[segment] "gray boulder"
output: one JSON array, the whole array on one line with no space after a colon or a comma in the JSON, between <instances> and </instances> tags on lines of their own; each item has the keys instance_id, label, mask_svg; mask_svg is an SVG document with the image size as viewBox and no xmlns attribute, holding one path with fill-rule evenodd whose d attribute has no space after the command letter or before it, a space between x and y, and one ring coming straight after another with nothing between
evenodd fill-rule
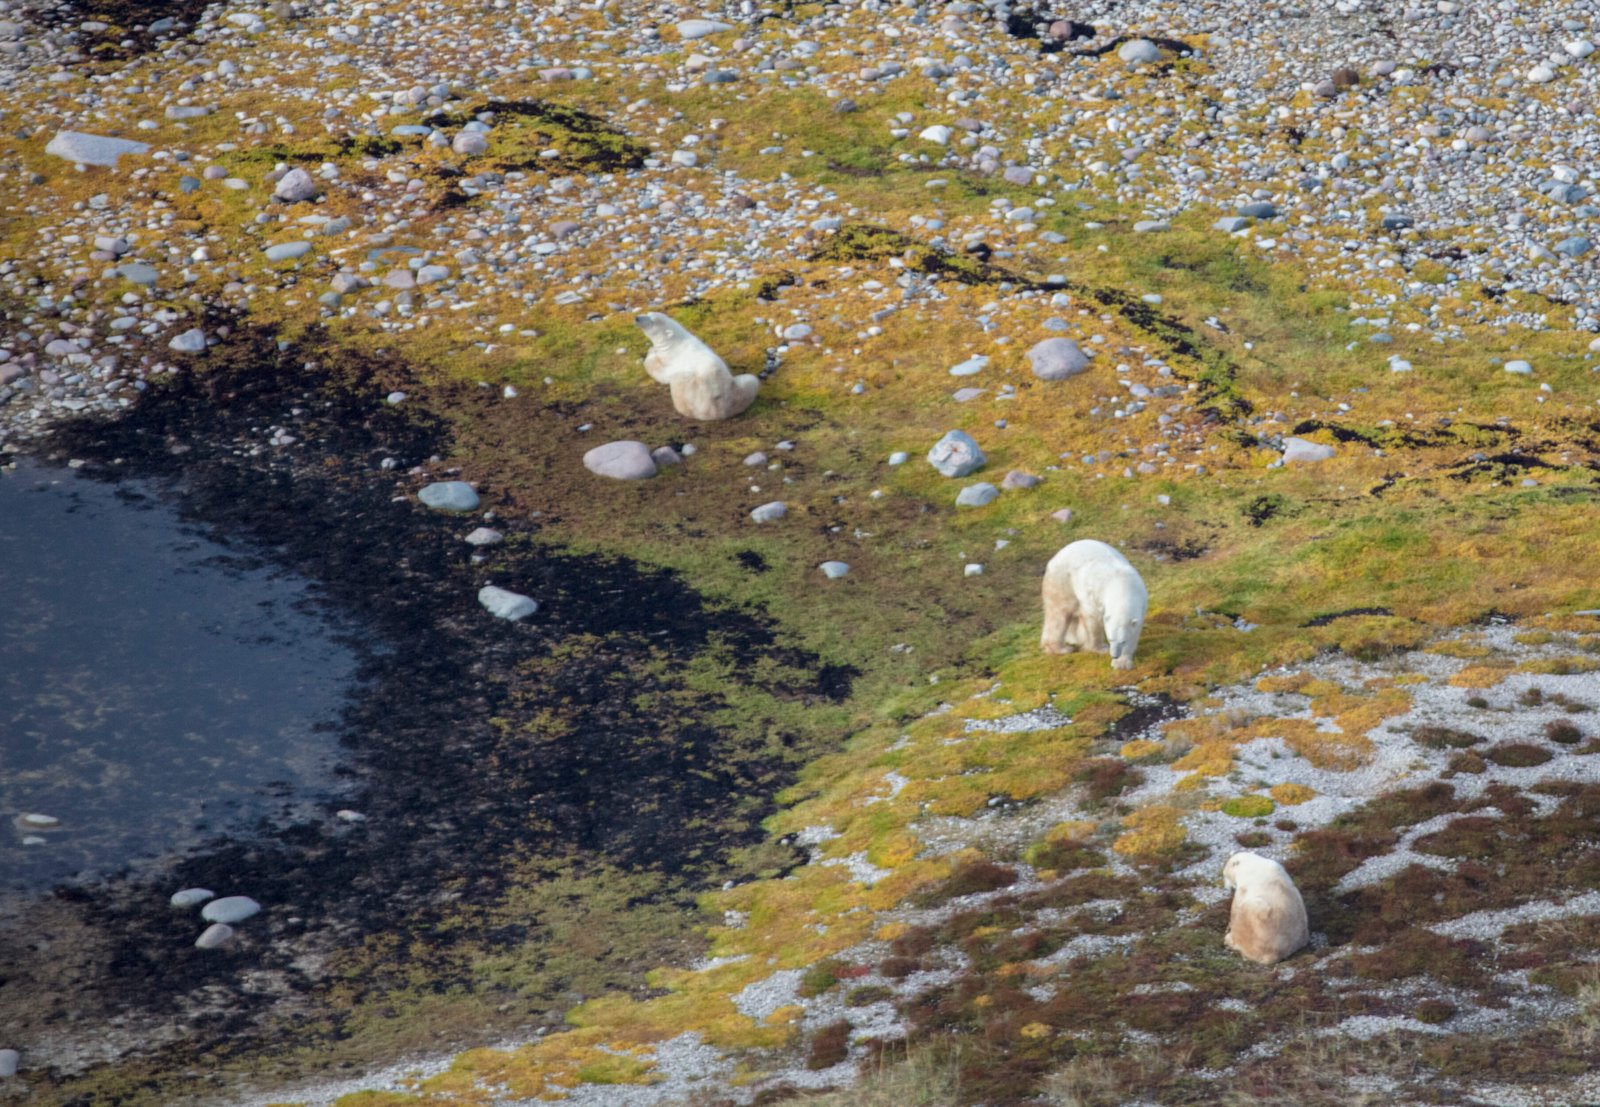
<instances>
[{"instance_id":1,"label":"gray boulder","mask_svg":"<svg viewBox=\"0 0 1600 1107\"><path fill-rule=\"evenodd\" d=\"M1049 381L1062 380L1078 375L1087 369L1089 360L1075 341L1059 336L1041 340L1030 349L1027 355L1036 378Z\"/></svg>"},{"instance_id":2,"label":"gray boulder","mask_svg":"<svg viewBox=\"0 0 1600 1107\"><path fill-rule=\"evenodd\" d=\"M73 131L61 131L45 147L46 153L77 163L101 166L115 166L119 157L125 154L142 154L150 149L149 144Z\"/></svg>"},{"instance_id":3,"label":"gray boulder","mask_svg":"<svg viewBox=\"0 0 1600 1107\"><path fill-rule=\"evenodd\" d=\"M956 498L956 506L961 507L981 507L993 502L999 496L999 490L992 484L985 482L980 482L963 488Z\"/></svg>"},{"instance_id":4,"label":"gray boulder","mask_svg":"<svg viewBox=\"0 0 1600 1107\"><path fill-rule=\"evenodd\" d=\"M479 506L480 500L478 495L471 485L463 481L434 482L419 489L418 498L424 505L436 510L461 512L474 510Z\"/></svg>"},{"instance_id":5,"label":"gray boulder","mask_svg":"<svg viewBox=\"0 0 1600 1107\"><path fill-rule=\"evenodd\" d=\"M759 506L751 511L750 518L757 523L765 523L784 518L787 513L787 505L781 501L774 501Z\"/></svg>"},{"instance_id":6,"label":"gray boulder","mask_svg":"<svg viewBox=\"0 0 1600 1107\"><path fill-rule=\"evenodd\" d=\"M926 459L938 472L947 477L957 478L966 476L982 467L988 459L974 439L964 432L957 430L948 431L930 450Z\"/></svg>"},{"instance_id":7,"label":"gray boulder","mask_svg":"<svg viewBox=\"0 0 1600 1107\"><path fill-rule=\"evenodd\" d=\"M1336 452L1333 447L1294 437L1284 438L1283 460L1285 464L1298 463L1313 463L1327 460L1335 456Z\"/></svg>"},{"instance_id":8,"label":"gray boulder","mask_svg":"<svg viewBox=\"0 0 1600 1107\"><path fill-rule=\"evenodd\" d=\"M318 194L318 186L314 178L303 168L293 168L277 182L273 192L274 197L285 202L299 202L312 199Z\"/></svg>"},{"instance_id":9,"label":"gray boulder","mask_svg":"<svg viewBox=\"0 0 1600 1107\"><path fill-rule=\"evenodd\" d=\"M651 478L657 474L657 467L648 447L637 441L624 440L605 444L587 451L582 461L589 470L597 475L620 480L638 480Z\"/></svg>"},{"instance_id":10,"label":"gray boulder","mask_svg":"<svg viewBox=\"0 0 1600 1107\"><path fill-rule=\"evenodd\" d=\"M538 608L537 602L527 596L492 585L485 585L478 593L478 601L488 612L498 618L515 622L535 613Z\"/></svg>"}]
</instances>

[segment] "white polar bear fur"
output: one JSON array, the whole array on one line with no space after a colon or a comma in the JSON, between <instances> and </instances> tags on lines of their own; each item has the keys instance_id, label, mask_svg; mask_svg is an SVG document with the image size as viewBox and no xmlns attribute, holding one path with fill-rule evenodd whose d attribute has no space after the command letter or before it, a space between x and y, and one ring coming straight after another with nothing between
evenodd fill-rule
<instances>
[{"instance_id":1,"label":"white polar bear fur","mask_svg":"<svg viewBox=\"0 0 1600 1107\"><path fill-rule=\"evenodd\" d=\"M1148 608L1148 593L1139 573L1117 549L1096 540L1079 540L1063 548L1047 564L1043 584L1044 619L1041 646L1046 653L1057 654L1080 649L1109 652L1113 669L1130 670Z\"/></svg>"},{"instance_id":2,"label":"white polar bear fur","mask_svg":"<svg viewBox=\"0 0 1600 1107\"><path fill-rule=\"evenodd\" d=\"M703 342L665 314L648 312L636 316L636 323L651 341L651 349L644 359L645 368L652 378L669 386L675 409L684 416L702 421L723 420L742 413L754 402L759 386L759 379L752 375L732 375L726 363Z\"/></svg>"},{"instance_id":3,"label":"white polar bear fur","mask_svg":"<svg viewBox=\"0 0 1600 1107\"><path fill-rule=\"evenodd\" d=\"M1246 851L1233 854L1225 864L1223 872L1225 886L1234 890L1229 927L1224 944L1250 960L1263 964L1273 964L1284 959L1309 942L1309 927L1302 897L1286 870L1276 861Z\"/></svg>"}]
</instances>

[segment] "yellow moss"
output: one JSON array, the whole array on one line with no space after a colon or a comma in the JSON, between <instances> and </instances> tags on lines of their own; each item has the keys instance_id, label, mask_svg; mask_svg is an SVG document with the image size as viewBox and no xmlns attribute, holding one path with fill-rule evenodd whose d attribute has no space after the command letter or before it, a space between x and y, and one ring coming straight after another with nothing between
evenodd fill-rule
<instances>
[{"instance_id":1,"label":"yellow moss","mask_svg":"<svg viewBox=\"0 0 1600 1107\"><path fill-rule=\"evenodd\" d=\"M1490 656L1494 650L1475 639L1460 639L1437 643L1428 647L1426 652L1463 659L1476 659Z\"/></svg>"},{"instance_id":2,"label":"yellow moss","mask_svg":"<svg viewBox=\"0 0 1600 1107\"><path fill-rule=\"evenodd\" d=\"M1300 692L1313 680L1308 673L1301 672L1291 674L1263 677L1256 682L1256 686L1259 691L1270 693L1295 693Z\"/></svg>"},{"instance_id":3,"label":"yellow moss","mask_svg":"<svg viewBox=\"0 0 1600 1107\"><path fill-rule=\"evenodd\" d=\"M1592 672L1600 669L1600 659L1577 656L1559 658L1537 659L1526 661L1517 666L1516 672L1545 675L1568 675Z\"/></svg>"},{"instance_id":4,"label":"yellow moss","mask_svg":"<svg viewBox=\"0 0 1600 1107\"><path fill-rule=\"evenodd\" d=\"M1532 646L1545 645L1555 640L1555 635L1546 631L1529 631L1515 634L1512 639L1520 645Z\"/></svg>"},{"instance_id":5,"label":"yellow moss","mask_svg":"<svg viewBox=\"0 0 1600 1107\"><path fill-rule=\"evenodd\" d=\"M909 924L894 922L882 925L873 933L876 940L887 942L892 941L909 932Z\"/></svg>"},{"instance_id":6,"label":"yellow moss","mask_svg":"<svg viewBox=\"0 0 1600 1107\"><path fill-rule=\"evenodd\" d=\"M1050 1036L1053 1032L1049 1025L1038 1022L1034 1022L1025 1025L1019 1029L1020 1036L1032 1040L1037 1040Z\"/></svg>"},{"instance_id":7,"label":"yellow moss","mask_svg":"<svg viewBox=\"0 0 1600 1107\"><path fill-rule=\"evenodd\" d=\"M1198 744L1172 765L1174 770L1195 773L1194 779L1222 776L1231 770L1235 743L1227 739L1212 739Z\"/></svg>"},{"instance_id":8,"label":"yellow moss","mask_svg":"<svg viewBox=\"0 0 1600 1107\"><path fill-rule=\"evenodd\" d=\"M1286 782L1274 786L1269 789L1269 793L1280 806L1294 806L1308 801L1317 795L1314 789L1302 784L1291 782Z\"/></svg>"},{"instance_id":9,"label":"yellow moss","mask_svg":"<svg viewBox=\"0 0 1600 1107\"><path fill-rule=\"evenodd\" d=\"M1129 760L1138 760L1161 752L1166 748L1163 743L1145 739L1135 739L1124 744L1119 752L1122 757Z\"/></svg>"},{"instance_id":10,"label":"yellow moss","mask_svg":"<svg viewBox=\"0 0 1600 1107\"><path fill-rule=\"evenodd\" d=\"M1153 805L1130 814L1122 821L1126 831L1116 839L1112 848L1124 856L1143 858L1156 858L1171 855L1183 844L1187 834L1180 822L1181 812L1178 808L1167 805Z\"/></svg>"},{"instance_id":11,"label":"yellow moss","mask_svg":"<svg viewBox=\"0 0 1600 1107\"><path fill-rule=\"evenodd\" d=\"M1250 795L1232 798L1223 803L1221 807L1222 811L1230 816L1242 818L1261 818L1272 813L1275 807L1273 800L1264 796Z\"/></svg>"},{"instance_id":12,"label":"yellow moss","mask_svg":"<svg viewBox=\"0 0 1600 1107\"><path fill-rule=\"evenodd\" d=\"M1043 836L1047 842L1055 842L1082 841L1092 834L1097 826L1092 820L1070 820L1055 825Z\"/></svg>"},{"instance_id":13,"label":"yellow moss","mask_svg":"<svg viewBox=\"0 0 1600 1107\"><path fill-rule=\"evenodd\" d=\"M1449 685L1460 688L1483 689L1495 686L1512 672L1511 662L1506 662L1469 666L1454 674L1448 681Z\"/></svg>"}]
</instances>

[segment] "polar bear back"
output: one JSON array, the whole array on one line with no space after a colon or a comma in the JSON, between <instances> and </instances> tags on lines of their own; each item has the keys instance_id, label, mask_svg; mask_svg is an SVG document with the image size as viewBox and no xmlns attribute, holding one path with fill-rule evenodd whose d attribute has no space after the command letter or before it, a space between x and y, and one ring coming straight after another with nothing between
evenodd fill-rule
<instances>
[{"instance_id":1,"label":"polar bear back","mask_svg":"<svg viewBox=\"0 0 1600 1107\"><path fill-rule=\"evenodd\" d=\"M1273 964L1287 957L1309 942L1309 927L1303 900L1287 871L1275 861L1242 851L1230 858L1224 869L1224 881L1235 889L1225 943L1250 960L1263 964Z\"/></svg>"},{"instance_id":2,"label":"polar bear back","mask_svg":"<svg viewBox=\"0 0 1600 1107\"><path fill-rule=\"evenodd\" d=\"M1105 616L1143 618L1150 598L1139 572L1117 548L1086 537L1063 547L1045 567L1045 576L1056 581L1069 581L1082 615L1099 623Z\"/></svg>"}]
</instances>

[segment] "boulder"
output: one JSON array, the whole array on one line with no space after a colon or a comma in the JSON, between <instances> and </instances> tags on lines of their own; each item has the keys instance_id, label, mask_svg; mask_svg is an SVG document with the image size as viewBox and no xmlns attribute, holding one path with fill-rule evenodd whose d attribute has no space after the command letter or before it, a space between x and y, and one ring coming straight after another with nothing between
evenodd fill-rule
<instances>
[{"instance_id":1,"label":"boulder","mask_svg":"<svg viewBox=\"0 0 1600 1107\"><path fill-rule=\"evenodd\" d=\"M593 448L585 453L583 463L589 470L597 475L620 480L638 480L651 478L657 474L657 467L648 447L637 441L624 440L612 442Z\"/></svg>"}]
</instances>

